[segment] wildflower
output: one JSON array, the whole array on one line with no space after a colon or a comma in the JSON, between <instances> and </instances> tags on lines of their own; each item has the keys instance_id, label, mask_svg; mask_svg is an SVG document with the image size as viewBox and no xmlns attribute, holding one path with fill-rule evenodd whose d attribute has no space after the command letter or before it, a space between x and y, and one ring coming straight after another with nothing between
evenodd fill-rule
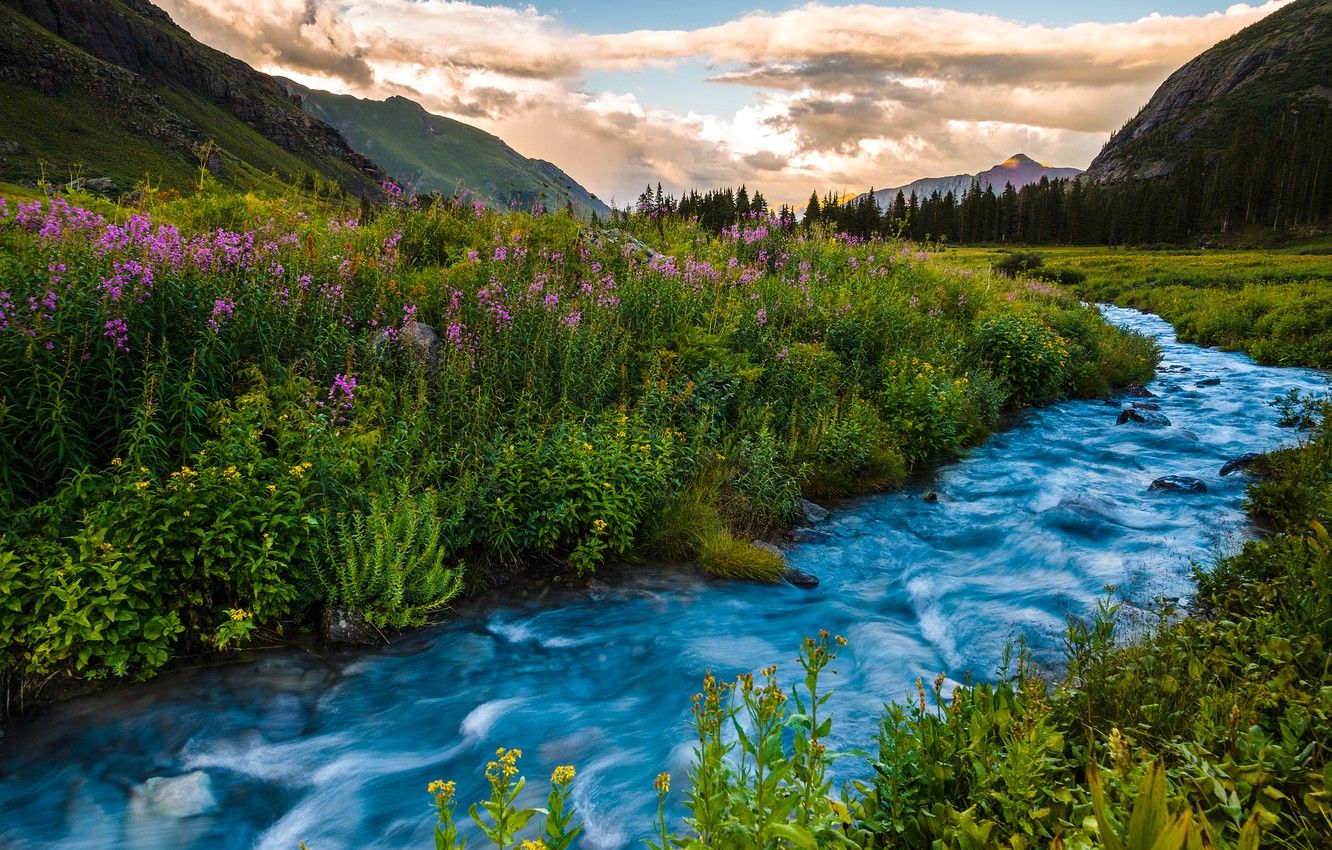
<instances>
[{"instance_id":1,"label":"wildflower","mask_svg":"<svg viewBox=\"0 0 1332 850\"><path fill-rule=\"evenodd\" d=\"M551 783L558 785L564 785L570 783L575 777L576 771L573 765L561 765L556 767L551 776Z\"/></svg>"},{"instance_id":2,"label":"wildflower","mask_svg":"<svg viewBox=\"0 0 1332 850\"><path fill-rule=\"evenodd\" d=\"M599 518L593 521L593 526L594 530L599 533L605 531L608 525L604 519Z\"/></svg>"},{"instance_id":3,"label":"wildflower","mask_svg":"<svg viewBox=\"0 0 1332 850\"><path fill-rule=\"evenodd\" d=\"M250 618L251 614L243 609L237 608L228 609L228 613L231 620L235 622L240 622Z\"/></svg>"},{"instance_id":4,"label":"wildflower","mask_svg":"<svg viewBox=\"0 0 1332 850\"><path fill-rule=\"evenodd\" d=\"M191 516L191 512L188 510L184 510L182 513L182 517L183 517L187 518Z\"/></svg>"},{"instance_id":5,"label":"wildflower","mask_svg":"<svg viewBox=\"0 0 1332 850\"><path fill-rule=\"evenodd\" d=\"M519 846L519 850L547 850L547 846L542 840L523 840Z\"/></svg>"},{"instance_id":6,"label":"wildflower","mask_svg":"<svg viewBox=\"0 0 1332 850\"><path fill-rule=\"evenodd\" d=\"M456 791L456 784L454 781L434 780L428 784L427 791L435 798L436 804L442 806L451 801Z\"/></svg>"},{"instance_id":7,"label":"wildflower","mask_svg":"<svg viewBox=\"0 0 1332 850\"><path fill-rule=\"evenodd\" d=\"M272 484L268 484L266 488L268 492L273 493L276 489L276 485Z\"/></svg>"},{"instance_id":8,"label":"wildflower","mask_svg":"<svg viewBox=\"0 0 1332 850\"><path fill-rule=\"evenodd\" d=\"M668 772L660 772L657 776L654 782L654 787L659 795L665 795L669 793L671 777Z\"/></svg>"},{"instance_id":9,"label":"wildflower","mask_svg":"<svg viewBox=\"0 0 1332 850\"><path fill-rule=\"evenodd\" d=\"M140 491L146 490L150 485L148 481L140 481L135 483L136 489Z\"/></svg>"},{"instance_id":10,"label":"wildflower","mask_svg":"<svg viewBox=\"0 0 1332 850\"><path fill-rule=\"evenodd\" d=\"M231 465L226 468L223 472L223 478L229 480L234 480L240 477L240 474L235 466Z\"/></svg>"},{"instance_id":11,"label":"wildflower","mask_svg":"<svg viewBox=\"0 0 1332 850\"><path fill-rule=\"evenodd\" d=\"M761 328L767 323L767 317L766 310L763 308L758 308L755 319L757 326Z\"/></svg>"},{"instance_id":12,"label":"wildflower","mask_svg":"<svg viewBox=\"0 0 1332 850\"><path fill-rule=\"evenodd\" d=\"M111 459L111 466L115 467L119 467L123 464L123 460L118 457Z\"/></svg>"}]
</instances>

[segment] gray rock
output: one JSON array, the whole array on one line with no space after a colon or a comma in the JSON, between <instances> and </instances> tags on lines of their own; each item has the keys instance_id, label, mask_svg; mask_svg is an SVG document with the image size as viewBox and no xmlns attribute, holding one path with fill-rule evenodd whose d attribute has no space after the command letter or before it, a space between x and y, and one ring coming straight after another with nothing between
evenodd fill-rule
<instances>
[{"instance_id":1,"label":"gray rock","mask_svg":"<svg viewBox=\"0 0 1332 850\"><path fill-rule=\"evenodd\" d=\"M1151 402L1130 402L1130 408L1135 410L1150 411L1158 411L1161 409L1159 404Z\"/></svg>"},{"instance_id":2,"label":"gray rock","mask_svg":"<svg viewBox=\"0 0 1332 850\"><path fill-rule=\"evenodd\" d=\"M1128 423L1134 423L1146 425L1153 427L1167 427L1171 425L1171 421L1163 414L1150 411L1141 411L1133 409L1127 409L1122 411L1117 420L1116 425L1122 425Z\"/></svg>"},{"instance_id":3,"label":"gray rock","mask_svg":"<svg viewBox=\"0 0 1332 850\"><path fill-rule=\"evenodd\" d=\"M1196 383L1196 386L1201 387L1217 386L1221 384L1221 379L1218 377L1212 377L1201 380Z\"/></svg>"},{"instance_id":4,"label":"gray rock","mask_svg":"<svg viewBox=\"0 0 1332 850\"><path fill-rule=\"evenodd\" d=\"M802 517L805 523L809 525L816 525L826 520L830 517L830 511L823 507L806 499L801 499L799 505Z\"/></svg>"},{"instance_id":5,"label":"gray rock","mask_svg":"<svg viewBox=\"0 0 1332 850\"><path fill-rule=\"evenodd\" d=\"M776 545L767 541L757 540L753 540L752 545L759 549L769 552L778 556L784 558L784 552Z\"/></svg>"},{"instance_id":6,"label":"gray rock","mask_svg":"<svg viewBox=\"0 0 1332 850\"><path fill-rule=\"evenodd\" d=\"M819 580L816 576L792 567L788 567L783 575L784 580L796 587L803 589L812 589L818 587Z\"/></svg>"},{"instance_id":7,"label":"gray rock","mask_svg":"<svg viewBox=\"0 0 1332 850\"><path fill-rule=\"evenodd\" d=\"M78 178L66 184L64 188L69 192L85 191L96 195L108 197L115 194L117 190L116 184L109 177L100 177L96 178Z\"/></svg>"},{"instance_id":8,"label":"gray rock","mask_svg":"<svg viewBox=\"0 0 1332 850\"><path fill-rule=\"evenodd\" d=\"M1153 481L1149 487L1149 491L1164 491L1194 493L1207 493L1207 488L1204 482L1196 478L1181 476L1164 476Z\"/></svg>"},{"instance_id":9,"label":"gray rock","mask_svg":"<svg viewBox=\"0 0 1332 850\"><path fill-rule=\"evenodd\" d=\"M132 791L131 808L137 812L167 818L187 818L216 812L219 807L213 790L211 777L202 770L175 777L151 777Z\"/></svg>"},{"instance_id":10,"label":"gray rock","mask_svg":"<svg viewBox=\"0 0 1332 850\"><path fill-rule=\"evenodd\" d=\"M1247 469L1264 457L1261 453L1247 453L1226 463L1221 469L1219 474L1224 477L1234 472Z\"/></svg>"},{"instance_id":11,"label":"gray rock","mask_svg":"<svg viewBox=\"0 0 1332 850\"><path fill-rule=\"evenodd\" d=\"M938 494L932 490L927 490L922 497L923 501L929 504L934 504L938 502L939 498Z\"/></svg>"},{"instance_id":12,"label":"gray rock","mask_svg":"<svg viewBox=\"0 0 1332 850\"><path fill-rule=\"evenodd\" d=\"M321 633L324 643L329 646L342 646L365 647L382 646L385 642L384 636L359 613L351 610L330 607L325 609L321 622Z\"/></svg>"},{"instance_id":13,"label":"gray rock","mask_svg":"<svg viewBox=\"0 0 1332 850\"><path fill-rule=\"evenodd\" d=\"M431 365L437 364L440 356L441 341L434 327L426 323L413 320L409 320L397 333L397 341L418 359ZM376 351L383 350L389 343L390 330L384 330L375 342Z\"/></svg>"}]
</instances>

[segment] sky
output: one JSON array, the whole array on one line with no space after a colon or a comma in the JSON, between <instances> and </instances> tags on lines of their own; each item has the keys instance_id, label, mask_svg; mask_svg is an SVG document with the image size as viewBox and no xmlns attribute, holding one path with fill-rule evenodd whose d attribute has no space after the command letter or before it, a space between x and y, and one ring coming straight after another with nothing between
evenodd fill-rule
<instances>
[{"instance_id":1,"label":"sky","mask_svg":"<svg viewBox=\"0 0 1332 850\"><path fill-rule=\"evenodd\" d=\"M938 5L714 0L635 3L594 0L496 3L424 0L156 0L195 37L259 68L322 89L370 98L405 95L430 110L494 132L524 155L551 160L604 200L625 207L648 184L661 183L671 192L744 183L776 202L803 203L811 191L851 192L901 185L917 178L979 172L1020 151L1051 165L1086 167L1110 135L1137 112L1166 77L1198 53L1285 5L1286 0L1223 5L1205 0L1128 0L1090 4L1041 0L942 0Z\"/></svg>"}]
</instances>

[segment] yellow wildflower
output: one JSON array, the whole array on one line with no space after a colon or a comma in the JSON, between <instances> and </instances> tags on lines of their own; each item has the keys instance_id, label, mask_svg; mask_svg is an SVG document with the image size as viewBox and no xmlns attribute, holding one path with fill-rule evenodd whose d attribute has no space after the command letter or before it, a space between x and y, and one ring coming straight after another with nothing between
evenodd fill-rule
<instances>
[{"instance_id":1,"label":"yellow wildflower","mask_svg":"<svg viewBox=\"0 0 1332 850\"><path fill-rule=\"evenodd\" d=\"M519 850L547 850L547 846L542 840L523 840L519 846Z\"/></svg>"},{"instance_id":2,"label":"yellow wildflower","mask_svg":"<svg viewBox=\"0 0 1332 850\"><path fill-rule=\"evenodd\" d=\"M123 460L118 457L111 459L111 466L115 467L119 467L123 464Z\"/></svg>"},{"instance_id":3,"label":"yellow wildflower","mask_svg":"<svg viewBox=\"0 0 1332 850\"><path fill-rule=\"evenodd\" d=\"M227 610L231 620L237 622L243 621L249 618L250 614L243 609L237 608Z\"/></svg>"},{"instance_id":4,"label":"yellow wildflower","mask_svg":"<svg viewBox=\"0 0 1332 850\"><path fill-rule=\"evenodd\" d=\"M437 804L444 805L451 801L456 791L456 783L453 781L435 780L430 782L427 788L428 793L434 796Z\"/></svg>"},{"instance_id":5,"label":"yellow wildflower","mask_svg":"<svg viewBox=\"0 0 1332 850\"><path fill-rule=\"evenodd\" d=\"M654 787L657 792L662 795L668 794L670 790L670 782L671 778L670 774L666 772L662 772L657 775L654 783Z\"/></svg>"},{"instance_id":6,"label":"yellow wildflower","mask_svg":"<svg viewBox=\"0 0 1332 850\"><path fill-rule=\"evenodd\" d=\"M603 519L599 518L594 520L593 527L596 532L604 532L608 526L607 522Z\"/></svg>"},{"instance_id":7,"label":"yellow wildflower","mask_svg":"<svg viewBox=\"0 0 1332 850\"><path fill-rule=\"evenodd\" d=\"M140 481L135 483L136 489L140 491L146 490L150 485L148 481Z\"/></svg>"},{"instance_id":8,"label":"yellow wildflower","mask_svg":"<svg viewBox=\"0 0 1332 850\"><path fill-rule=\"evenodd\" d=\"M182 516L187 518L190 517L191 513L189 510L186 510L182 512Z\"/></svg>"},{"instance_id":9,"label":"yellow wildflower","mask_svg":"<svg viewBox=\"0 0 1332 850\"><path fill-rule=\"evenodd\" d=\"M272 484L268 484L267 487L268 492L272 493L276 491L276 486Z\"/></svg>"},{"instance_id":10,"label":"yellow wildflower","mask_svg":"<svg viewBox=\"0 0 1332 850\"><path fill-rule=\"evenodd\" d=\"M551 783L558 785L562 785L567 784L575 778L576 771L573 765L560 765L555 768L551 777Z\"/></svg>"},{"instance_id":11,"label":"yellow wildflower","mask_svg":"<svg viewBox=\"0 0 1332 850\"><path fill-rule=\"evenodd\" d=\"M223 473L223 478L233 480L240 477L240 475L237 469L234 465L231 465L226 468Z\"/></svg>"},{"instance_id":12,"label":"yellow wildflower","mask_svg":"<svg viewBox=\"0 0 1332 850\"><path fill-rule=\"evenodd\" d=\"M583 449L586 453L592 451L592 447L590 443L584 442L583 445Z\"/></svg>"}]
</instances>

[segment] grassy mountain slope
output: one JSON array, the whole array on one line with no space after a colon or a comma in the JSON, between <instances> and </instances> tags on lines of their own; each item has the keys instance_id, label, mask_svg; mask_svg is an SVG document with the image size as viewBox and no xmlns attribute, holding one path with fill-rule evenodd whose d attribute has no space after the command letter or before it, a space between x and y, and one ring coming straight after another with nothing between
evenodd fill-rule
<instances>
[{"instance_id":1,"label":"grassy mountain slope","mask_svg":"<svg viewBox=\"0 0 1332 850\"><path fill-rule=\"evenodd\" d=\"M1111 138L1086 172L1092 180L1116 181L1164 176L1179 172L1190 158L1211 162L1232 151L1236 158L1265 159L1267 154L1294 159L1327 147L1328 112L1332 110L1332 0L1298 0L1208 50L1171 75L1139 113ZM1271 147L1273 133L1283 133L1292 138L1310 137L1311 145Z\"/></svg>"},{"instance_id":2,"label":"grassy mountain slope","mask_svg":"<svg viewBox=\"0 0 1332 850\"><path fill-rule=\"evenodd\" d=\"M52 181L66 181L73 176L110 177L122 191L147 177L169 188L185 188L196 181L202 161L222 184L239 188L282 185L315 173L359 195L373 195L383 174L371 161L353 151L334 129L305 114L273 79L236 59L200 44L146 0L0 0L0 181L30 181L44 173Z\"/></svg>"},{"instance_id":3,"label":"grassy mountain slope","mask_svg":"<svg viewBox=\"0 0 1332 850\"><path fill-rule=\"evenodd\" d=\"M376 161L397 179L411 182L421 191L451 193L461 187L475 191L499 203L518 202L526 205L540 199L549 207L563 206L566 198L582 211L608 215L609 208L551 162L526 158L497 137L462 122L431 114L414 101L394 96L380 102L310 89L285 80L289 90L300 97L307 112L339 129L354 149Z\"/></svg>"}]
</instances>

